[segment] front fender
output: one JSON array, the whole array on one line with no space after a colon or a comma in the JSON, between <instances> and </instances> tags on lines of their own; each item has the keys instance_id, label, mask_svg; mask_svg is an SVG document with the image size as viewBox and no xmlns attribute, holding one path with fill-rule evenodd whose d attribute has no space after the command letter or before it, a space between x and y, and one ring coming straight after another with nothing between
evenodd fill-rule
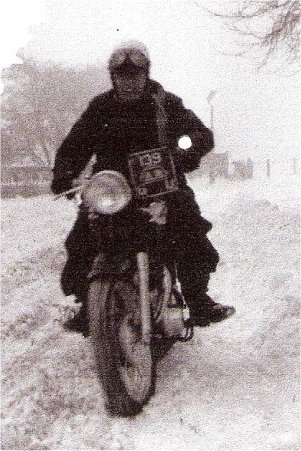
<instances>
[{"instance_id":1,"label":"front fender","mask_svg":"<svg viewBox=\"0 0 301 451\"><path fill-rule=\"evenodd\" d=\"M121 276L130 272L134 267L134 259L131 259L130 257L123 254L117 254L111 255L101 252L96 257L93 262L91 269L88 275L88 279L92 280L99 277L106 279L110 278L113 276Z\"/></svg>"}]
</instances>

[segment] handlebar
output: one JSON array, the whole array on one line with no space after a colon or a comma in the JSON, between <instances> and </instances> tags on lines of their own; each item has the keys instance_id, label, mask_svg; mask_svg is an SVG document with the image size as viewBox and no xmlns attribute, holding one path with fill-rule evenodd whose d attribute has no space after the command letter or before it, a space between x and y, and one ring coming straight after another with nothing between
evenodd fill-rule
<instances>
[{"instance_id":1,"label":"handlebar","mask_svg":"<svg viewBox=\"0 0 301 451\"><path fill-rule=\"evenodd\" d=\"M56 200L69 194L75 193L81 190L83 186L83 185L83 184L76 187L69 190L63 192L54 196L53 200Z\"/></svg>"},{"instance_id":2,"label":"handlebar","mask_svg":"<svg viewBox=\"0 0 301 451\"><path fill-rule=\"evenodd\" d=\"M53 200L57 200L62 197L75 193L80 192L83 188L85 184L90 178L91 177L86 177L81 184L77 186L66 191L60 193L54 196ZM194 149L193 148L183 149L179 147L175 147L173 151L173 154L175 158L183 156L186 153L194 153Z\"/></svg>"}]
</instances>

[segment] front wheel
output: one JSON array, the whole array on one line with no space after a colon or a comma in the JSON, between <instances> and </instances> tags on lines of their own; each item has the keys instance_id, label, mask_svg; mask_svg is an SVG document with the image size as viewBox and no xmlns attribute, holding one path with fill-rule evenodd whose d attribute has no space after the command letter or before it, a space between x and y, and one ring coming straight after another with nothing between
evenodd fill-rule
<instances>
[{"instance_id":1,"label":"front wheel","mask_svg":"<svg viewBox=\"0 0 301 451\"><path fill-rule=\"evenodd\" d=\"M154 378L154 366L150 344L142 342L138 306L138 293L135 285L125 281L104 281L97 279L91 283L89 293L89 323L90 333L93 343L98 372L105 395L109 411L114 415L127 416L138 414L147 402L153 390Z\"/></svg>"}]
</instances>

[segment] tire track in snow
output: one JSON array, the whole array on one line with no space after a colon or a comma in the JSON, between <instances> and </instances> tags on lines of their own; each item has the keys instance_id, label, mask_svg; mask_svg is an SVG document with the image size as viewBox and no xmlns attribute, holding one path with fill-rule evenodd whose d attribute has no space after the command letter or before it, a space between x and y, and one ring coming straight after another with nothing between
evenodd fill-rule
<instances>
[{"instance_id":1,"label":"tire track in snow","mask_svg":"<svg viewBox=\"0 0 301 451\"><path fill-rule=\"evenodd\" d=\"M111 440L116 443L116 435L110 431L115 428L115 423L109 418L104 409L103 399L97 378L93 357L89 341L77 334L68 334L62 329L62 324L72 309L65 301L59 290L53 290L56 282L55 277L39 280L12 292L16 303L20 300L17 295L27 304L18 311L9 329L4 329L5 336L2 349L4 379L1 384L6 395L2 403L2 410L5 421L3 422L2 449L53 449L61 445L62 437L66 434L68 443L62 447L67 449L70 444L70 436L78 438L76 442L87 443L92 447L109 448ZM41 299L37 306L33 302L26 303L27 297L32 301L31 295L38 292ZM81 426L79 419L85 426L85 432L77 429ZM53 294L57 295L58 302L53 304ZM86 431L93 431L92 438ZM30 321L24 321L24 314Z\"/></svg>"}]
</instances>

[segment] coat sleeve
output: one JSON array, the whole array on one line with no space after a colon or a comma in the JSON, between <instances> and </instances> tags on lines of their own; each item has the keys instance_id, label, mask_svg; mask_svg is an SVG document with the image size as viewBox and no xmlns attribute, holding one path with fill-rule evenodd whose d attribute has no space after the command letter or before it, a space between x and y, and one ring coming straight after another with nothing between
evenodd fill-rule
<instances>
[{"instance_id":1,"label":"coat sleeve","mask_svg":"<svg viewBox=\"0 0 301 451\"><path fill-rule=\"evenodd\" d=\"M67 136L59 148L56 155L53 171L53 179L51 187L52 191L56 194L67 190L71 188L73 179L77 178L90 159L93 153L93 149L95 142L95 123L96 117L95 98L89 105L87 109L82 115L72 128Z\"/></svg>"},{"instance_id":2,"label":"coat sleeve","mask_svg":"<svg viewBox=\"0 0 301 451\"><path fill-rule=\"evenodd\" d=\"M191 149L180 152L177 165L179 170L183 172L190 172L198 168L202 157L212 150L214 146L213 132L205 126L201 120L190 110L184 107L181 99L173 95L170 104L171 134L172 144L176 146L179 138L183 135L188 135L192 141L192 147Z\"/></svg>"}]
</instances>

